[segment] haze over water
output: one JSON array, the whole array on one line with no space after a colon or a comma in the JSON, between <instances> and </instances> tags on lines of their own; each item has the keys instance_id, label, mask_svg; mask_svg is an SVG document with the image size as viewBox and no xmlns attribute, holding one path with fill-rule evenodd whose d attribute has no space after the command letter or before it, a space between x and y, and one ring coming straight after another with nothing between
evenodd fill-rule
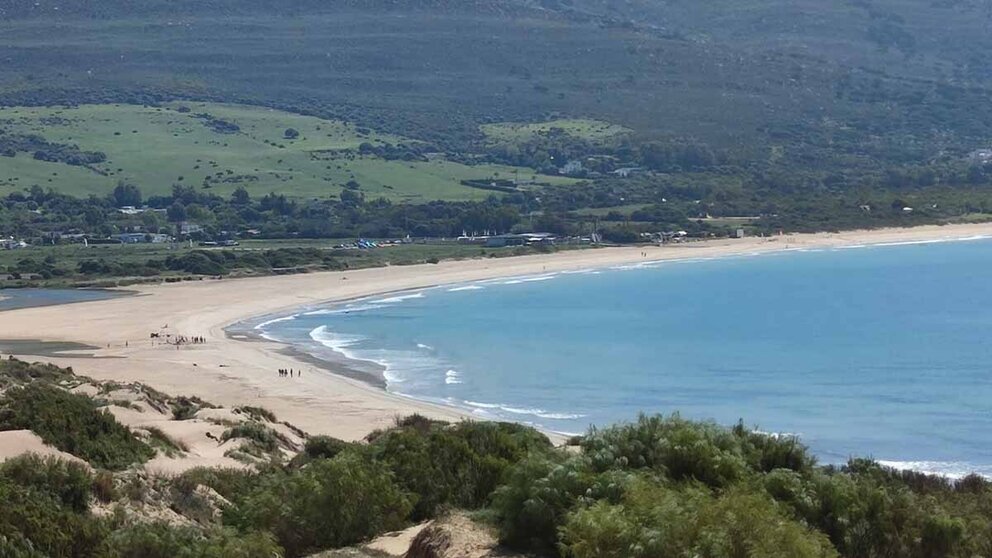
<instances>
[{"instance_id":1,"label":"haze over water","mask_svg":"<svg viewBox=\"0 0 992 558\"><path fill-rule=\"evenodd\" d=\"M955 475L975 471L992 476L992 240L967 241L814 251L696 261L651 263L633 267L490 281L373 298L332 307L306 309L292 318L259 325L267 337L288 342L319 357L332 351L385 366L389 391L470 409L481 416L526 422L556 431L581 433L589 426L634 419L638 412L671 413L732 425L740 418L760 431L797 434L825 462L843 462L850 456L871 456L896 466Z\"/></svg>"}]
</instances>

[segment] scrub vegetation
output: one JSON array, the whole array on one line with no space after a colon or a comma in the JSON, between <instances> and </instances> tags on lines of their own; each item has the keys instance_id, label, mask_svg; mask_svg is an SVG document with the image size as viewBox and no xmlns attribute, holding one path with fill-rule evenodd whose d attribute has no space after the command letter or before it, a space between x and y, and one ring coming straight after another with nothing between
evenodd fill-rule
<instances>
[{"instance_id":1,"label":"scrub vegetation","mask_svg":"<svg viewBox=\"0 0 992 558\"><path fill-rule=\"evenodd\" d=\"M45 393L32 403L37 410L0 430L27 428L46 437L56 420L64 438L45 438L83 462L23 455L0 464L0 552L15 556L301 556L365 542L382 533L465 509L496 531L505 551L545 557L730 557L745 556L838 557L892 556L928 558L984 556L992 544L992 485L976 475L954 480L886 468L868 459L853 459L842 466L820 466L798 439L754 432L742 423L729 428L674 416L642 416L633 422L590 431L564 448L554 447L543 434L523 425L480 422L444 423L416 415L397 420L393 427L372 433L361 443L348 443L324 436L312 436L296 451L272 429L272 414L262 408L239 408L249 421L227 429L223 438L243 439L248 446L271 446L268 460L255 460L245 469L195 468L174 477L153 477L140 472L140 457L151 450L110 417L104 419L109 438L95 438L108 452L59 441L94 429L92 412L54 413L65 406L65 387L80 381L67 370L6 359L0 362L0 376L7 386L0 400L5 411L22 402L26 393ZM172 509L174 519L166 521L148 509ZM108 461L106 456L127 454L133 458Z\"/></svg>"}]
</instances>

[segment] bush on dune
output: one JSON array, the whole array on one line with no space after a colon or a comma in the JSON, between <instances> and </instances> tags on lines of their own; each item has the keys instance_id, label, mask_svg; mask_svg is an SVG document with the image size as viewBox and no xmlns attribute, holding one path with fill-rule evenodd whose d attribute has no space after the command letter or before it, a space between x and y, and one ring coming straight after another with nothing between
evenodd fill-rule
<instances>
[{"instance_id":1,"label":"bush on dune","mask_svg":"<svg viewBox=\"0 0 992 558\"><path fill-rule=\"evenodd\" d=\"M45 556L86 556L93 555L109 531L108 525L86 513L73 509L72 496L68 505L51 493L63 491L49 489L39 490L38 485L39 478L29 479L27 484L21 484L12 478L0 477L0 537L6 537L8 545L20 550L31 549ZM5 544L0 543L0 549L4 549Z\"/></svg>"},{"instance_id":2,"label":"bush on dune","mask_svg":"<svg viewBox=\"0 0 992 558\"><path fill-rule=\"evenodd\" d=\"M45 458L32 454L27 454L7 461L0 465L0 478L6 478L21 486L46 494L74 512L87 512L93 490L94 478L84 465L52 457Z\"/></svg>"},{"instance_id":3,"label":"bush on dune","mask_svg":"<svg viewBox=\"0 0 992 558\"><path fill-rule=\"evenodd\" d=\"M382 464L352 453L344 453L332 459L318 460L292 474L275 472L263 477L241 502L224 512L224 521L244 532L271 532L289 556L298 556L323 549L353 544L386 531L403 527L412 507L411 499L397 487L389 470Z\"/></svg>"},{"instance_id":4,"label":"bush on dune","mask_svg":"<svg viewBox=\"0 0 992 558\"><path fill-rule=\"evenodd\" d=\"M110 558L173 558L177 557L190 558L269 558L282 555L282 550L269 534L261 533L242 534L226 529L213 529L205 531L189 527L178 527L164 523L151 523L132 526L115 532L109 536L100 555Z\"/></svg>"},{"instance_id":5,"label":"bush on dune","mask_svg":"<svg viewBox=\"0 0 992 558\"><path fill-rule=\"evenodd\" d=\"M588 507L581 507L569 514L561 531L562 547L568 555L578 558L645 558L663 556L729 557L738 556L787 556L793 558L825 558L838 556L826 537L786 517L770 497L738 488L718 496L702 485L689 485L675 490L651 481L639 480L630 485L619 505L600 501Z\"/></svg>"},{"instance_id":6,"label":"bush on dune","mask_svg":"<svg viewBox=\"0 0 992 558\"><path fill-rule=\"evenodd\" d=\"M98 467L115 470L125 468L132 464L146 461L154 455L154 451L147 445L140 441L125 427L116 421L110 413L99 409L90 398L70 393L58 388L37 384L32 384L24 387L11 389L0 399L0 430L30 429L48 443L61 450L81 458Z\"/></svg>"},{"instance_id":7,"label":"bush on dune","mask_svg":"<svg viewBox=\"0 0 992 558\"><path fill-rule=\"evenodd\" d=\"M388 465L396 476L397 482L407 490L416 494L418 498L413 514L413 519L424 519L434 516L442 507L453 506L469 509L476 509L486 504L490 495L500 483L505 472L514 463L532 451L548 451L552 447L546 437L532 429L513 424L464 422L453 426L429 421L407 421L400 422L399 427L378 435L371 445L371 454Z\"/></svg>"},{"instance_id":8,"label":"bush on dune","mask_svg":"<svg viewBox=\"0 0 992 558\"><path fill-rule=\"evenodd\" d=\"M579 456L566 457L560 453L552 455L532 455L524 459L509 471L505 484L496 490L493 496L492 509L503 542L515 548L551 553L557 546L559 529L568 514L575 506L596 501L618 502L630 480L630 474L620 471L594 472L586 458Z\"/></svg>"}]
</instances>

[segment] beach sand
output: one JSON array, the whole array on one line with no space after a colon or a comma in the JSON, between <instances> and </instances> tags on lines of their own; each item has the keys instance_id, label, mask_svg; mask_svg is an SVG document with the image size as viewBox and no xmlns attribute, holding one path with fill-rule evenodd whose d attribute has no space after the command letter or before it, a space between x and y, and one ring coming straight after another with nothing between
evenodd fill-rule
<instances>
[{"instance_id":1,"label":"beach sand","mask_svg":"<svg viewBox=\"0 0 992 558\"><path fill-rule=\"evenodd\" d=\"M250 317L290 310L294 307L410 289L493 278L629 264L647 261L715 257L798 249L913 242L992 235L992 224L977 224L738 239L725 239L657 247L601 248L522 257L444 262L436 264L239 279L211 280L135 287L140 295L99 301L0 312L0 339L75 342L100 347L92 353L99 358L64 355L17 355L27 359L50 361L99 380L140 381L162 391L178 395L194 395L227 407L248 404L266 407L279 417L313 434L324 434L347 440L360 439L374 429L391 426L395 417L417 412L441 419L457 420L471 416L464 412L396 396L362 381L322 371L311 362L296 359L276 342L234 340L225 334L224 328ZM178 348L148 339L151 331L205 337L206 343ZM303 370L302 377L280 378L277 369Z\"/></svg>"}]
</instances>

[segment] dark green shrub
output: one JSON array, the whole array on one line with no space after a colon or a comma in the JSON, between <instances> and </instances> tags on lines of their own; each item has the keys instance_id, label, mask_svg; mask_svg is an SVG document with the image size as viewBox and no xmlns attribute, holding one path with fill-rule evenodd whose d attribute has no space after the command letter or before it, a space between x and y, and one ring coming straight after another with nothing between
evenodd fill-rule
<instances>
[{"instance_id":1,"label":"dark green shrub","mask_svg":"<svg viewBox=\"0 0 992 558\"><path fill-rule=\"evenodd\" d=\"M396 476L397 482L407 490L419 495L412 516L418 520L432 517L445 506L474 509L486 504L490 495L502 479L504 473L512 464L531 451L547 451L551 446L546 437L529 428L507 423L485 423L465 422L453 426L415 415L397 421L398 428L380 433L371 444L372 455L377 459L387 463Z\"/></svg>"},{"instance_id":2,"label":"dark green shrub","mask_svg":"<svg viewBox=\"0 0 992 558\"><path fill-rule=\"evenodd\" d=\"M255 422L248 422L236 425L224 431L221 437L222 441L238 438L242 438L248 440L252 446L268 454L279 450L280 443L289 443L286 439L274 430L259 423Z\"/></svg>"},{"instance_id":3,"label":"dark green shrub","mask_svg":"<svg viewBox=\"0 0 992 558\"><path fill-rule=\"evenodd\" d=\"M600 430L593 429L581 444L597 471L611 468L634 469L652 469L676 480L694 479L715 487L726 486L744 477L748 470L740 439L727 429L711 423L695 422L683 419L676 414L669 417L641 415L636 423L616 426Z\"/></svg>"},{"instance_id":4,"label":"dark green shrub","mask_svg":"<svg viewBox=\"0 0 992 558\"><path fill-rule=\"evenodd\" d=\"M52 457L44 457L30 454L11 459L0 465L0 477L4 477L23 487L46 493L68 509L75 512L85 512L88 508L93 486L93 478L84 465Z\"/></svg>"},{"instance_id":5,"label":"dark green shrub","mask_svg":"<svg viewBox=\"0 0 992 558\"><path fill-rule=\"evenodd\" d=\"M739 422L732 430L733 434L739 439L744 457L751 469L762 472L769 472L776 469L787 469L804 472L811 470L815 464L815 460L809 453L807 448L794 436L770 435L756 432L745 427L743 422Z\"/></svg>"},{"instance_id":6,"label":"dark green shrub","mask_svg":"<svg viewBox=\"0 0 992 558\"><path fill-rule=\"evenodd\" d=\"M128 429L117 422L109 412L97 409L96 405L87 397L70 393L55 387L34 384L9 390L0 400L0 430L30 429L37 434L46 442L61 450L86 460L95 466L115 470L125 468L132 464L143 462L154 455L154 450L136 438Z\"/></svg>"},{"instance_id":7,"label":"dark green shrub","mask_svg":"<svg viewBox=\"0 0 992 558\"><path fill-rule=\"evenodd\" d=\"M0 537L6 537L21 549L32 548L46 556L87 556L94 555L109 531L107 524L85 513L76 512L51 495L52 490L39 490L33 485L22 486L7 478L0 477ZM30 541L30 546L25 546L24 541Z\"/></svg>"},{"instance_id":8,"label":"dark green shrub","mask_svg":"<svg viewBox=\"0 0 992 558\"><path fill-rule=\"evenodd\" d=\"M282 555L282 550L269 534L259 533L242 534L224 529L201 530L194 528L173 526L165 523L154 523L150 524L139 524L116 531L111 534L101 555L110 558L231 558L270 558Z\"/></svg>"},{"instance_id":9,"label":"dark green shrub","mask_svg":"<svg viewBox=\"0 0 992 558\"><path fill-rule=\"evenodd\" d=\"M93 496L99 501L103 503L107 503L111 502L117 498L117 492L114 485L114 479L112 474L106 471L99 471L94 477L92 488Z\"/></svg>"},{"instance_id":10,"label":"dark green shrub","mask_svg":"<svg viewBox=\"0 0 992 558\"><path fill-rule=\"evenodd\" d=\"M253 406L242 406L234 408L234 412L239 413L243 413L253 420L260 421L276 422L276 418L275 414L268 410L261 407Z\"/></svg>"},{"instance_id":11,"label":"dark green shrub","mask_svg":"<svg viewBox=\"0 0 992 558\"><path fill-rule=\"evenodd\" d=\"M171 407L173 420L179 421L188 420L194 418L199 409L199 407L186 399L181 398L173 403Z\"/></svg>"},{"instance_id":12,"label":"dark green shrub","mask_svg":"<svg viewBox=\"0 0 992 558\"><path fill-rule=\"evenodd\" d=\"M620 506L600 501L589 507L580 507L569 515L561 531L563 554L577 558L648 558L668 556L829 558L838 555L825 536L783 516L771 500L765 496L745 490L732 490L718 497L702 486L689 486L676 490L665 487L649 479L641 479L630 486Z\"/></svg>"},{"instance_id":13,"label":"dark green shrub","mask_svg":"<svg viewBox=\"0 0 992 558\"><path fill-rule=\"evenodd\" d=\"M350 452L346 452L332 459L316 460L293 474L271 473L260 478L256 485L242 501L224 513L225 522L237 527L244 532L259 531L271 532L289 556L299 556L325 549L353 544L385 531L402 528L412 508L410 500L392 480L392 475L384 465Z\"/></svg>"},{"instance_id":14,"label":"dark green shrub","mask_svg":"<svg viewBox=\"0 0 992 558\"><path fill-rule=\"evenodd\" d=\"M312 436L306 440L304 454L311 459L329 459L334 457L346 449L353 445L349 443L329 436Z\"/></svg>"},{"instance_id":15,"label":"dark green shrub","mask_svg":"<svg viewBox=\"0 0 992 558\"><path fill-rule=\"evenodd\" d=\"M8 536L0 535L0 556L7 558L49 558L46 554L37 550L32 542L19 533L15 533Z\"/></svg>"},{"instance_id":16,"label":"dark green shrub","mask_svg":"<svg viewBox=\"0 0 992 558\"><path fill-rule=\"evenodd\" d=\"M588 461L581 457L565 457L560 454L544 455L534 454L521 461L508 472L507 482L494 492L491 507L499 529L501 542L516 548L536 551L540 553L553 553L557 547L559 529L574 506L583 501L592 502L599 499L614 503L621 497L629 479L627 474L617 471L610 471L597 475L591 469Z\"/></svg>"},{"instance_id":17,"label":"dark green shrub","mask_svg":"<svg viewBox=\"0 0 992 558\"><path fill-rule=\"evenodd\" d=\"M250 492L259 479L259 474L250 470L231 468L215 468L197 467L183 473L177 477L175 483L179 485L185 485L192 488L199 484L209 487L228 500L233 502L242 499Z\"/></svg>"},{"instance_id":18,"label":"dark green shrub","mask_svg":"<svg viewBox=\"0 0 992 558\"><path fill-rule=\"evenodd\" d=\"M50 364L36 363L29 363L16 359L12 356L7 359L0 359L0 387L5 387L12 382L20 383L28 383L36 381L51 382L58 382L71 379L74 377L70 369L61 368Z\"/></svg>"}]
</instances>

